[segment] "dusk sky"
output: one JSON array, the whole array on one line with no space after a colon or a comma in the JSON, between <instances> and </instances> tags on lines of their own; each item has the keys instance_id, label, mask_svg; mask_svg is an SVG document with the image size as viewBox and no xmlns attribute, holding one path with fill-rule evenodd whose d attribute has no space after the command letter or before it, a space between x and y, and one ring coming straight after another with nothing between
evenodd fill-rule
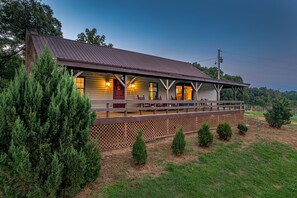
<instances>
[{"instance_id":1,"label":"dusk sky","mask_svg":"<svg viewBox=\"0 0 297 198\"><path fill-rule=\"evenodd\" d=\"M75 39L80 32L84 32L85 28L97 28L99 34L106 34L106 43L113 43L115 48L125 49L188 62L197 62L205 66L214 66L218 48L222 49L222 54L224 61L221 66L222 70L229 74L242 76L245 82L251 83L251 87L266 86L270 88L285 90L297 90L297 0L250 0L246 1L236 0L215 0L191 1L187 0L177 1L161 1L154 0L146 1L140 0L136 1L124 0L113 1L70 0L59 1L55 0L44 0L43 2L51 6L54 12L54 16L62 22L62 30L64 38Z\"/></svg>"}]
</instances>

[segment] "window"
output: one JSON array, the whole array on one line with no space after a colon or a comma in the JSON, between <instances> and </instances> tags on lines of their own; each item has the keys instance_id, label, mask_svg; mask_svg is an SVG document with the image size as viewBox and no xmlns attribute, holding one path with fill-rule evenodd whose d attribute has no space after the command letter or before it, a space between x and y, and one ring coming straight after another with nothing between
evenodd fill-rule
<instances>
[{"instance_id":1,"label":"window","mask_svg":"<svg viewBox=\"0 0 297 198\"><path fill-rule=\"evenodd\" d=\"M193 100L193 90L192 86L185 84L179 84L181 85L176 85L176 100Z\"/></svg>"},{"instance_id":2,"label":"window","mask_svg":"<svg viewBox=\"0 0 297 198\"><path fill-rule=\"evenodd\" d=\"M83 77L77 77L74 79L77 89L81 92L79 93L84 94L85 90L85 78Z\"/></svg>"},{"instance_id":3,"label":"window","mask_svg":"<svg viewBox=\"0 0 297 198\"><path fill-rule=\"evenodd\" d=\"M149 100L153 100L157 98L158 98L158 83L149 83Z\"/></svg>"},{"instance_id":4,"label":"window","mask_svg":"<svg viewBox=\"0 0 297 198\"><path fill-rule=\"evenodd\" d=\"M183 86L179 85L177 85L176 88L176 100L183 100L183 90L182 92Z\"/></svg>"},{"instance_id":5,"label":"window","mask_svg":"<svg viewBox=\"0 0 297 198\"><path fill-rule=\"evenodd\" d=\"M184 100L192 100L193 99L192 95L193 96L192 92L193 94L193 88L190 86L184 86Z\"/></svg>"}]
</instances>

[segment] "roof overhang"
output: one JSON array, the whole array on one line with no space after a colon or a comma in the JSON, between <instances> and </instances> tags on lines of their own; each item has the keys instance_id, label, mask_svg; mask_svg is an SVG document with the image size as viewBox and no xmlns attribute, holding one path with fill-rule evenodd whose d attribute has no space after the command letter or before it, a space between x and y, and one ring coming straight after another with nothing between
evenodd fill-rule
<instances>
[{"instance_id":1,"label":"roof overhang","mask_svg":"<svg viewBox=\"0 0 297 198\"><path fill-rule=\"evenodd\" d=\"M145 76L156 77L161 78L165 78L177 80L181 80L207 83L224 85L226 87L235 87L233 86L242 87L247 87L251 84L243 83L238 83L229 81L212 79L208 78L200 78L193 76L187 76L178 74L166 73L162 72L152 71L141 69L133 69L120 66L112 65L102 65L94 63L85 62L81 62L57 58L57 60L58 64L77 69L84 70L90 70L100 72L117 73L134 75Z\"/></svg>"}]
</instances>

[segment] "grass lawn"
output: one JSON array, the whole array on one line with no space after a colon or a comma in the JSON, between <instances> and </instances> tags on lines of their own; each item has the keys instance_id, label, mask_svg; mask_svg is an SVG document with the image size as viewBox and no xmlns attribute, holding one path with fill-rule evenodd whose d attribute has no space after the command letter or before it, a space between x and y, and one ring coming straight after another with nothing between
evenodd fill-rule
<instances>
[{"instance_id":1,"label":"grass lawn","mask_svg":"<svg viewBox=\"0 0 297 198\"><path fill-rule=\"evenodd\" d=\"M246 111L245 114L248 115L259 116L263 116L264 118L263 112L255 111Z\"/></svg>"},{"instance_id":2,"label":"grass lawn","mask_svg":"<svg viewBox=\"0 0 297 198\"><path fill-rule=\"evenodd\" d=\"M212 146L208 148L202 148L198 146L197 134L190 134L186 136L187 145L184 154L178 157L172 154L171 146L172 138L169 138L147 144L148 159L146 166L136 166L133 162L131 154L131 148L123 149L109 153L102 153L100 178L86 186L76 197L78 198L97 197L297 197L297 122L293 119L291 125L285 125L280 129L270 128L261 112L246 112L244 122L249 127L249 131L245 136L239 135L236 127L233 127L233 136L229 142L219 140L215 130L210 131L214 134L214 142Z\"/></svg>"},{"instance_id":3,"label":"grass lawn","mask_svg":"<svg viewBox=\"0 0 297 198\"><path fill-rule=\"evenodd\" d=\"M262 117L264 118L263 112L253 111L249 111L244 113L246 114L244 115L249 115L253 116ZM293 122L297 122L297 117L291 117L290 121L291 120Z\"/></svg>"},{"instance_id":4,"label":"grass lawn","mask_svg":"<svg viewBox=\"0 0 297 198\"><path fill-rule=\"evenodd\" d=\"M103 189L103 196L108 197L297 197L297 152L289 146L281 143L268 141L262 141L246 146L237 141L236 143L221 146L213 152L199 154L199 160L181 165L168 164L166 169L167 171L156 177L147 177L140 179L118 181L114 184Z\"/></svg>"}]
</instances>

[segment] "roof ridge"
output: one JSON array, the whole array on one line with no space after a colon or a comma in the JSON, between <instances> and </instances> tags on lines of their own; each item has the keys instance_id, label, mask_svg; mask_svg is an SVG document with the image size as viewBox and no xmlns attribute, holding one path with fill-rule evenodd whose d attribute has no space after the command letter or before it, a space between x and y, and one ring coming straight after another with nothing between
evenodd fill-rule
<instances>
[{"instance_id":1,"label":"roof ridge","mask_svg":"<svg viewBox=\"0 0 297 198\"><path fill-rule=\"evenodd\" d=\"M86 43L70 39L57 36L41 34L34 32L34 34L31 33L32 36L37 36L50 37L56 39L60 39L64 40L81 44L93 46L101 48L107 48L113 50L123 51L125 52L141 54L142 55L151 57L160 58L166 60L178 62L187 64L191 64L192 63L188 62L172 59L158 56L149 54L147 54L139 52L117 48L112 47L112 48L106 46L102 46L94 44ZM198 71L202 72L199 70L198 70Z\"/></svg>"}]
</instances>

